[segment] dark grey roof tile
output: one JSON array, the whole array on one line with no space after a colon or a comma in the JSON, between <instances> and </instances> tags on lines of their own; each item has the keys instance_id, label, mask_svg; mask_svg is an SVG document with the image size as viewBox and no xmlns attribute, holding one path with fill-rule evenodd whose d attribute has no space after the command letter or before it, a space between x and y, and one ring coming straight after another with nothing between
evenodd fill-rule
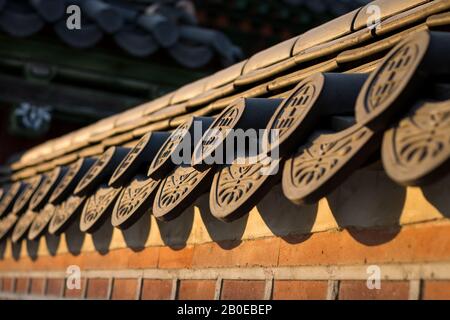
<instances>
[{"instance_id":1,"label":"dark grey roof tile","mask_svg":"<svg viewBox=\"0 0 450 320\"><path fill-rule=\"evenodd\" d=\"M113 35L114 39L119 46L126 51L131 54L138 57L145 57L150 55L156 52L160 47L153 35L149 33L143 31L133 26L129 26L124 28L115 34Z\"/></svg>"},{"instance_id":2,"label":"dark grey roof tile","mask_svg":"<svg viewBox=\"0 0 450 320\"><path fill-rule=\"evenodd\" d=\"M64 0L54 0L50 1L46 0L29 0L30 5L34 7L36 11L40 14L42 18L48 22L55 22L63 17L65 11Z\"/></svg>"},{"instance_id":3,"label":"dark grey roof tile","mask_svg":"<svg viewBox=\"0 0 450 320\"><path fill-rule=\"evenodd\" d=\"M12 36L17 37L27 37L39 31L44 27L45 23L43 19L35 12L28 10L26 3L20 2L15 6L8 2L0 12L0 29Z\"/></svg>"},{"instance_id":4,"label":"dark grey roof tile","mask_svg":"<svg viewBox=\"0 0 450 320\"><path fill-rule=\"evenodd\" d=\"M87 14L87 15L91 20L95 21L102 30L107 33L114 33L119 31L123 27L124 23L124 18L120 11L116 10L114 7L107 3L100 0L76 0L75 3L79 3L83 12Z\"/></svg>"},{"instance_id":5,"label":"dark grey roof tile","mask_svg":"<svg viewBox=\"0 0 450 320\"><path fill-rule=\"evenodd\" d=\"M69 30L66 25L66 21L62 20L54 24L54 29L56 33L60 38L64 42L69 45L73 47L83 49L92 47L96 45L103 37L103 33L97 25L92 23L83 23L83 27L81 29L77 29Z\"/></svg>"},{"instance_id":6,"label":"dark grey roof tile","mask_svg":"<svg viewBox=\"0 0 450 320\"><path fill-rule=\"evenodd\" d=\"M200 68L211 62L214 57L224 65L231 65L242 58L242 52L222 33L215 30L206 29L196 26L197 22L191 9L179 3L152 5L146 9L141 5L121 1L107 0L56 0L52 1L36 0L1 0L0 5L0 29L13 37L26 37L36 34L47 24L51 25L60 39L69 46L82 49L93 47L105 36L111 36L118 46L133 56L146 57L160 50L168 50L169 54L182 65L189 68ZM78 5L81 9L81 29L69 29L66 24L65 8L70 5Z\"/></svg>"},{"instance_id":7,"label":"dark grey roof tile","mask_svg":"<svg viewBox=\"0 0 450 320\"><path fill-rule=\"evenodd\" d=\"M167 48L173 46L177 42L180 35L180 31L176 24L167 18L161 15L157 14L153 14L149 15L143 14L137 18L136 23L139 26L150 33L160 46Z\"/></svg>"},{"instance_id":8,"label":"dark grey roof tile","mask_svg":"<svg viewBox=\"0 0 450 320\"><path fill-rule=\"evenodd\" d=\"M168 53L179 63L190 68L198 68L202 67L206 65L210 62L214 55L214 51L209 47L205 45L193 45L181 42L179 42L174 45L168 49Z\"/></svg>"}]
</instances>

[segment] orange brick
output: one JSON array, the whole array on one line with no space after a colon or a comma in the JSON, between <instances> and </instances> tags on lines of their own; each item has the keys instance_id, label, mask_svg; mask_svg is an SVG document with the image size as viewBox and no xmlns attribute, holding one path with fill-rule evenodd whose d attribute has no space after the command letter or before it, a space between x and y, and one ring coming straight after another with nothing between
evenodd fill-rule
<instances>
[{"instance_id":1,"label":"orange brick","mask_svg":"<svg viewBox=\"0 0 450 320\"><path fill-rule=\"evenodd\" d=\"M107 279L101 279L93 278L95 279L90 279L88 280L87 293L87 298L90 299L106 299L107 297L108 292L109 280Z\"/></svg>"},{"instance_id":2,"label":"orange brick","mask_svg":"<svg viewBox=\"0 0 450 320\"><path fill-rule=\"evenodd\" d=\"M178 298L180 300L213 300L215 291L216 281L212 280L182 280L179 285Z\"/></svg>"},{"instance_id":3,"label":"orange brick","mask_svg":"<svg viewBox=\"0 0 450 320\"><path fill-rule=\"evenodd\" d=\"M189 268L192 266L192 262L194 250L194 247L188 246L179 250L173 249L169 247L160 247L159 259L158 268Z\"/></svg>"},{"instance_id":4,"label":"orange brick","mask_svg":"<svg viewBox=\"0 0 450 320\"><path fill-rule=\"evenodd\" d=\"M276 237L271 238L245 241L236 246L231 249L227 247L227 243L210 243L196 246L195 248L193 260L193 266L197 268L208 267L225 267L248 266L276 266L278 261L279 253L279 248L280 240Z\"/></svg>"},{"instance_id":5,"label":"orange brick","mask_svg":"<svg viewBox=\"0 0 450 320\"><path fill-rule=\"evenodd\" d=\"M129 256L128 263L128 268L134 269L151 268L156 268L158 265L159 256L159 252L160 248L158 247L148 247L139 252L135 252Z\"/></svg>"},{"instance_id":6,"label":"orange brick","mask_svg":"<svg viewBox=\"0 0 450 320\"><path fill-rule=\"evenodd\" d=\"M339 294L339 299L342 300L405 300L409 298L409 283L406 281L381 281L381 289L368 289L367 286L366 281L343 281L340 283Z\"/></svg>"},{"instance_id":7,"label":"orange brick","mask_svg":"<svg viewBox=\"0 0 450 320\"><path fill-rule=\"evenodd\" d=\"M91 252L81 255L81 261L78 263L71 263L79 266L81 270L91 270L114 269L127 269L129 261L129 257L133 254L133 250L126 248L128 249L117 250L113 250L109 251L107 255L96 252Z\"/></svg>"},{"instance_id":8,"label":"orange brick","mask_svg":"<svg viewBox=\"0 0 450 320\"><path fill-rule=\"evenodd\" d=\"M38 271L65 271L69 265L75 265L79 266L81 270L123 269L132 268L152 268L157 267L157 263L159 258L159 247L150 247L138 252L128 248L118 249L109 251L107 255L103 255L98 252L84 252L78 255L74 255L70 253L64 254L59 254L55 256L40 256L38 260L33 260L29 257L22 257L16 260L12 257L4 258L0 264L0 270L9 271L27 271L31 270Z\"/></svg>"},{"instance_id":9,"label":"orange brick","mask_svg":"<svg viewBox=\"0 0 450 320\"><path fill-rule=\"evenodd\" d=\"M259 300L264 298L265 285L265 281L255 280L224 280L222 285L221 300Z\"/></svg>"},{"instance_id":10,"label":"orange brick","mask_svg":"<svg viewBox=\"0 0 450 320\"><path fill-rule=\"evenodd\" d=\"M65 286L64 289L64 296L68 298L81 298L82 296L82 294L86 285L86 279L84 278L80 280L80 288L78 289L69 289L64 281L63 285Z\"/></svg>"},{"instance_id":11,"label":"orange brick","mask_svg":"<svg viewBox=\"0 0 450 320\"><path fill-rule=\"evenodd\" d=\"M326 299L327 293L328 281L299 281L281 280L274 282L273 295L273 299L278 300L322 300Z\"/></svg>"},{"instance_id":12,"label":"orange brick","mask_svg":"<svg viewBox=\"0 0 450 320\"><path fill-rule=\"evenodd\" d=\"M400 231L396 229L384 230L347 230L312 234L309 238L304 237L291 237L285 241L281 241L279 264L281 266L320 265L341 264L345 265L358 264L404 262L424 262L449 260L450 256L450 224L440 224L424 223L426 224L402 227Z\"/></svg>"},{"instance_id":13,"label":"orange brick","mask_svg":"<svg viewBox=\"0 0 450 320\"><path fill-rule=\"evenodd\" d=\"M69 254L64 254L53 256L43 256L34 261L29 257L22 257L16 260L11 257L4 258L0 264L0 270L15 271L43 270L48 271L54 270L65 271L68 265L78 265L82 270L93 269L99 270L104 269L151 268L158 266L158 259L161 259L160 267L168 268L191 267L197 268L208 267L267 266L334 265L370 264L403 262L408 263L442 261L448 261L450 257L450 223L440 222L432 222L405 226L400 229L382 230L351 230L322 232L304 236L278 238L276 237L245 241L239 244L229 242L200 244L177 251L166 248L162 249L161 255L158 248L147 248L139 252L134 252L130 249L123 249L111 250L106 256L96 252L86 252L76 256ZM193 249L192 266L188 264Z\"/></svg>"},{"instance_id":14,"label":"orange brick","mask_svg":"<svg viewBox=\"0 0 450 320\"><path fill-rule=\"evenodd\" d=\"M16 283L16 293L25 294L27 294L29 289L29 279L27 278L17 278Z\"/></svg>"},{"instance_id":15,"label":"orange brick","mask_svg":"<svg viewBox=\"0 0 450 320\"><path fill-rule=\"evenodd\" d=\"M134 300L136 297L137 284L137 279L115 279L112 294L112 299L115 300Z\"/></svg>"},{"instance_id":16,"label":"orange brick","mask_svg":"<svg viewBox=\"0 0 450 320\"><path fill-rule=\"evenodd\" d=\"M450 300L450 281L440 281L434 280L432 281L425 281L423 285L422 294L422 299L429 300Z\"/></svg>"},{"instance_id":17,"label":"orange brick","mask_svg":"<svg viewBox=\"0 0 450 320\"><path fill-rule=\"evenodd\" d=\"M161 280L145 279L143 282L141 295L141 299L146 300L166 300L170 299L172 290L172 280Z\"/></svg>"},{"instance_id":18,"label":"orange brick","mask_svg":"<svg viewBox=\"0 0 450 320\"><path fill-rule=\"evenodd\" d=\"M63 286L65 283L64 279L56 279L52 278L47 280L47 288L46 295L58 297L60 297L62 293L62 290Z\"/></svg>"},{"instance_id":19,"label":"orange brick","mask_svg":"<svg viewBox=\"0 0 450 320\"><path fill-rule=\"evenodd\" d=\"M2 281L2 291L5 292L12 292L14 288L14 284L15 280L14 278L3 278Z\"/></svg>"},{"instance_id":20,"label":"orange brick","mask_svg":"<svg viewBox=\"0 0 450 320\"><path fill-rule=\"evenodd\" d=\"M35 295L44 295L44 293L45 279L39 278L33 278L31 281L31 293Z\"/></svg>"}]
</instances>

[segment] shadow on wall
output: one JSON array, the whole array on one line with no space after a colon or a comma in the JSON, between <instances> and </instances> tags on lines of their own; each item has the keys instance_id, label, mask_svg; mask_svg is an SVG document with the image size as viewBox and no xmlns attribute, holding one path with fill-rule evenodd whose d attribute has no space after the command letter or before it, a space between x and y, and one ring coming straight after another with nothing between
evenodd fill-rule
<instances>
[{"instance_id":1,"label":"shadow on wall","mask_svg":"<svg viewBox=\"0 0 450 320\"><path fill-rule=\"evenodd\" d=\"M308 239L311 235L312 228L316 220L318 208L317 204L305 206L297 206L285 198L283 194L281 184L277 184L260 202L257 206L257 209L261 216L264 222L274 235L281 237L284 240L289 243L300 243Z\"/></svg>"},{"instance_id":2,"label":"shadow on wall","mask_svg":"<svg viewBox=\"0 0 450 320\"><path fill-rule=\"evenodd\" d=\"M85 233L81 231L79 227L80 223L80 214L77 219L65 230L65 236L66 246L68 250L72 255L76 256L80 254L86 235Z\"/></svg>"},{"instance_id":3,"label":"shadow on wall","mask_svg":"<svg viewBox=\"0 0 450 320\"><path fill-rule=\"evenodd\" d=\"M23 241L20 241L16 243L14 243L11 241L7 242L10 244L11 248L11 252L13 259L18 260L20 260L19 259L21 255L22 245Z\"/></svg>"},{"instance_id":4,"label":"shadow on wall","mask_svg":"<svg viewBox=\"0 0 450 320\"><path fill-rule=\"evenodd\" d=\"M194 207L192 206L187 209L177 218L167 222L156 220L161 237L164 244L169 247L175 250L180 250L184 248L191 233L193 227L194 213Z\"/></svg>"},{"instance_id":5,"label":"shadow on wall","mask_svg":"<svg viewBox=\"0 0 450 320\"><path fill-rule=\"evenodd\" d=\"M2 240L4 241L0 241L0 260L1 260L5 258L5 254L8 242L9 241Z\"/></svg>"},{"instance_id":6,"label":"shadow on wall","mask_svg":"<svg viewBox=\"0 0 450 320\"><path fill-rule=\"evenodd\" d=\"M300 243L308 240L312 235L311 230L324 230L336 228L345 228L354 239L360 243L369 246L381 245L394 239L400 231L400 219L404 206L406 195L406 189L390 180L382 169L380 163L375 163L361 170L356 171L335 190L326 197L332 216L318 212L318 205L298 206L288 201L284 196L280 185L275 185L272 189L260 202L256 208L263 222L273 234L290 243ZM200 213L195 223L203 223L205 229L200 228L193 231L195 211L194 205L187 209L177 218L169 222L156 221L164 245L176 250L184 248L192 232L207 232L210 238L224 249L233 249L241 243L245 231L253 232L247 228L254 228L259 222L251 217L251 224L247 215L231 223L222 222L211 215L209 208L209 194L204 194L195 203ZM137 252L143 250L149 238L152 225L150 212L140 217L136 223L127 229L121 231L127 247ZM450 203L447 196L450 191L447 174L446 178L421 188L424 197L446 217L450 217ZM109 217L92 236L95 248L101 254L108 254L112 242L113 230ZM80 254L86 235L79 230L79 222L75 221L64 233L68 250L74 255ZM40 242L23 241L18 244L11 244L13 258L18 260L23 249L31 258L36 260ZM60 237L45 236L45 243L50 254L55 255L60 245ZM0 245L0 258L3 258L7 247L11 243L3 241Z\"/></svg>"},{"instance_id":7,"label":"shadow on wall","mask_svg":"<svg viewBox=\"0 0 450 320\"><path fill-rule=\"evenodd\" d=\"M101 255L105 255L109 252L113 234L114 228L111 223L111 215L109 214L102 223L100 227L94 232L92 234L92 239L95 250L99 252Z\"/></svg>"},{"instance_id":8,"label":"shadow on wall","mask_svg":"<svg viewBox=\"0 0 450 320\"><path fill-rule=\"evenodd\" d=\"M10 240L6 241L2 241L0 245L0 259L3 259L8 245L11 249L11 254L12 258L16 261L20 259L22 254L22 250L26 250L28 257L33 260L36 260L38 256L39 241L22 240L16 243L14 243Z\"/></svg>"},{"instance_id":9,"label":"shadow on wall","mask_svg":"<svg viewBox=\"0 0 450 320\"><path fill-rule=\"evenodd\" d=\"M397 236L400 231L400 217L403 209L406 196L406 188L399 185L390 180L381 167L380 162L375 164L362 170L357 170L335 190L327 196L328 204L337 223L340 228L347 228L352 237L359 242L369 246L379 245L390 241ZM376 237L370 235L363 229L382 227L384 232Z\"/></svg>"},{"instance_id":10,"label":"shadow on wall","mask_svg":"<svg viewBox=\"0 0 450 320\"><path fill-rule=\"evenodd\" d=\"M46 233L45 236L45 240L46 246L48 251L51 256L55 256L57 254L60 243L61 237L56 235L52 235L48 233Z\"/></svg>"},{"instance_id":11,"label":"shadow on wall","mask_svg":"<svg viewBox=\"0 0 450 320\"><path fill-rule=\"evenodd\" d=\"M209 208L209 194L204 194L198 199L196 204L200 211L200 216L211 239L224 249L232 249L238 246L243 241L241 240L246 228L248 219L248 214L230 223L223 222L212 215Z\"/></svg>"},{"instance_id":12,"label":"shadow on wall","mask_svg":"<svg viewBox=\"0 0 450 320\"><path fill-rule=\"evenodd\" d=\"M33 261L37 259L38 257L39 247L41 242L39 241L31 241L27 239L25 240L27 253L28 255Z\"/></svg>"},{"instance_id":13,"label":"shadow on wall","mask_svg":"<svg viewBox=\"0 0 450 320\"><path fill-rule=\"evenodd\" d=\"M146 213L142 214L140 218L132 225L126 229L121 231L127 247L131 249L136 252L142 251L145 247L145 244L150 234L151 224L151 219L150 212L150 208Z\"/></svg>"}]
</instances>

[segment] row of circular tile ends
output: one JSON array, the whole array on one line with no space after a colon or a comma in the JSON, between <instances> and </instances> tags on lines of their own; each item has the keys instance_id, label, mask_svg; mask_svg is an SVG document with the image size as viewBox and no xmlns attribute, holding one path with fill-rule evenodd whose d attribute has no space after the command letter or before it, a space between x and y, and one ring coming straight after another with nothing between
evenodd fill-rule
<instances>
[{"instance_id":1,"label":"row of circular tile ends","mask_svg":"<svg viewBox=\"0 0 450 320\"><path fill-rule=\"evenodd\" d=\"M12 242L16 242L26 236L32 241L47 231L52 234L60 234L79 217L81 232L95 232L110 215L114 227L128 228L144 214L150 212L158 219L167 221L177 217L205 192L210 191L210 211L215 217L224 221L232 221L249 212L281 178L284 195L296 204L308 204L316 202L326 195L355 170L375 159L377 150L382 149L382 162L387 175L402 185L418 185L432 181L448 170L447 163L450 157L450 102L444 93L442 99L437 100L433 88L450 74L450 33L422 31L414 34L397 45L389 52L376 70L369 74L318 73L300 81L287 99L238 99L216 117L193 117L172 132L147 132L132 149L117 146L109 148L98 159L84 158L66 167L58 167L48 173L15 183L6 188L0 203L0 239L11 235ZM248 157L248 149L222 148L234 138L233 133L237 130L263 130L263 135L257 139L262 147L255 157ZM229 164L218 164L213 161L222 150ZM188 161L180 164L174 163L174 154ZM335 130L322 131L317 128Z\"/></svg>"}]
</instances>

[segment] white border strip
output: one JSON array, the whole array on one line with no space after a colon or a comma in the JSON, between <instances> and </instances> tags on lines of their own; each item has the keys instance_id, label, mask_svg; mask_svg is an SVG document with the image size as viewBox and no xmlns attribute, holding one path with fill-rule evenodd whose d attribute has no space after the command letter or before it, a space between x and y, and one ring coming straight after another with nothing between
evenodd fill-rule
<instances>
[{"instance_id":1,"label":"white border strip","mask_svg":"<svg viewBox=\"0 0 450 320\"><path fill-rule=\"evenodd\" d=\"M216 268L194 269L153 269L131 270L89 270L81 272L83 278L135 278L169 280L177 279L182 280L206 280L229 279L236 280L240 279L247 280L267 280L272 278L278 280L366 280L368 275L367 272L367 265L360 265L356 266L313 266L261 268L262 267L249 268ZM396 264L381 264L377 265L381 270L381 276L382 280L427 280L433 279L437 280L450 279L450 262L442 262L438 263ZM64 271L0 271L0 278L65 278L66 274Z\"/></svg>"}]
</instances>

